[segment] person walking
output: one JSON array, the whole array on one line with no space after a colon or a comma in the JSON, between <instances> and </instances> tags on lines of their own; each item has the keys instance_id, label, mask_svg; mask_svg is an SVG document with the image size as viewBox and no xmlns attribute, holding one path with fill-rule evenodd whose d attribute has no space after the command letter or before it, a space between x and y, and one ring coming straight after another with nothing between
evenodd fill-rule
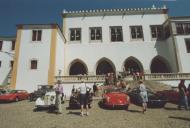
<instances>
[{"instance_id":1,"label":"person walking","mask_svg":"<svg viewBox=\"0 0 190 128\"><path fill-rule=\"evenodd\" d=\"M140 95L142 102L141 100L142 104L142 110L143 114L147 109L147 106L148 98L146 86L144 85L142 80L139 80L139 87Z\"/></svg>"},{"instance_id":2,"label":"person walking","mask_svg":"<svg viewBox=\"0 0 190 128\"><path fill-rule=\"evenodd\" d=\"M61 84L61 82L59 79L55 87L56 97L55 105L57 110L57 114L62 114L62 108L61 103L61 99L63 92L63 88Z\"/></svg>"},{"instance_id":3,"label":"person walking","mask_svg":"<svg viewBox=\"0 0 190 128\"><path fill-rule=\"evenodd\" d=\"M89 115L88 108L88 101L86 93L87 93L87 87L84 81L82 80L79 88L80 96L80 100L81 112L81 116L85 115L84 114L84 105L86 108L86 115L88 116Z\"/></svg>"},{"instance_id":4,"label":"person walking","mask_svg":"<svg viewBox=\"0 0 190 128\"><path fill-rule=\"evenodd\" d=\"M185 108L185 110L188 110L188 104L187 93L187 89L184 83L185 83L185 80L180 80L180 82L178 86L179 92L179 100L178 109L180 110L183 105Z\"/></svg>"}]
</instances>

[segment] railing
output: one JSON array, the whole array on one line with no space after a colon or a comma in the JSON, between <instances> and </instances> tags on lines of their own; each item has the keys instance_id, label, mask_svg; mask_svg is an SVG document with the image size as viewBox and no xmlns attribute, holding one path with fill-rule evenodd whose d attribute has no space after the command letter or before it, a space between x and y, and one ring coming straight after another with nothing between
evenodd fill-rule
<instances>
[{"instance_id":1,"label":"railing","mask_svg":"<svg viewBox=\"0 0 190 128\"><path fill-rule=\"evenodd\" d=\"M190 80L190 73L153 73L151 74L144 74L144 79L147 80L159 81L160 80L178 80L182 79L186 80Z\"/></svg>"},{"instance_id":2,"label":"railing","mask_svg":"<svg viewBox=\"0 0 190 128\"><path fill-rule=\"evenodd\" d=\"M127 76L126 75L125 80L130 81L141 79L145 80L158 81L164 81L179 80L181 79L190 80L190 73L154 73L150 74L145 74L142 76L141 76L138 78L134 76ZM66 83L77 83L83 81L91 83L92 82L104 82L105 80L105 75L71 75L69 76L56 76L55 79L56 77L55 81L58 80L60 80Z\"/></svg>"},{"instance_id":3,"label":"railing","mask_svg":"<svg viewBox=\"0 0 190 128\"><path fill-rule=\"evenodd\" d=\"M71 75L69 76L58 76L54 77L57 79L55 80L60 80L66 83L69 82L67 83L73 82L77 82L75 83L83 81L88 82L104 82L105 80L105 75Z\"/></svg>"}]
</instances>

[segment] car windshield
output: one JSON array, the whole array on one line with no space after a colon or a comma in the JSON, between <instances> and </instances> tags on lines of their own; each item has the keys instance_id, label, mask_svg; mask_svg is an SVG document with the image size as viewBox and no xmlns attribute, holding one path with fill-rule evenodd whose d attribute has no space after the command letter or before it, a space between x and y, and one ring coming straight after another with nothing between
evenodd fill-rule
<instances>
[{"instance_id":1,"label":"car windshield","mask_svg":"<svg viewBox=\"0 0 190 128\"><path fill-rule=\"evenodd\" d=\"M13 93L17 93L17 91L15 90L10 90L12 91L8 92L12 94Z\"/></svg>"},{"instance_id":2,"label":"car windshield","mask_svg":"<svg viewBox=\"0 0 190 128\"><path fill-rule=\"evenodd\" d=\"M109 88L111 89L106 89L105 91L106 93L117 92L122 92L122 89L120 88Z\"/></svg>"}]
</instances>

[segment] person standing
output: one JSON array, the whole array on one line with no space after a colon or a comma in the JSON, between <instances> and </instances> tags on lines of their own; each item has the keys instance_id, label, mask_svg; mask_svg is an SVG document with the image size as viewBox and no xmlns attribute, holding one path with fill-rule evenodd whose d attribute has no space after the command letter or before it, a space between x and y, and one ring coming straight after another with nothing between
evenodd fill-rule
<instances>
[{"instance_id":1,"label":"person standing","mask_svg":"<svg viewBox=\"0 0 190 128\"><path fill-rule=\"evenodd\" d=\"M93 95L96 96L97 88L96 82L94 82L93 89Z\"/></svg>"},{"instance_id":2,"label":"person standing","mask_svg":"<svg viewBox=\"0 0 190 128\"><path fill-rule=\"evenodd\" d=\"M180 82L178 86L179 92L179 100L178 109L181 109L181 106L184 106L186 110L188 110L188 106L187 93L187 89L184 83L185 83L185 80L180 80Z\"/></svg>"},{"instance_id":3,"label":"person standing","mask_svg":"<svg viewBox=\"0 0 190 128\"><path fill-rule=\"evenodd\" d=\"M85 81L81 81L80 87L79 88L80 94L80 98L81 112L81 116L85 115L84 114L84 105L86 108L86 114L88 117L89 114L88 109L88 105L87 101L88 101L86 94L87 92L87 88L85 83L83 82Z\"/></svg>"},{"instance_id":4,"label":"person standing","mask_svg":"<svg viewBox=\"0 0 190 128\"><path fill-rule=\"evenodd\" d=\"M143 114L147 109L147 106L148 98L146 86L144 85L142 80L139 81L139 87L140 95L142 102L141 100L142 104L142 110Z\"/></svg>"},{"instance_id":5,"label":"person standing","mask_svg":"<svg viewBox=\"0 0 190 128\"><path fill-rule=\"evenodd\" d=\"M61 82L59 79L55 87L56 97L55 106L56 104L57 114L62 114L62 108L61 103L61 99L63 92L63 88L61 84Z\"/></svg>"}]
</instances>

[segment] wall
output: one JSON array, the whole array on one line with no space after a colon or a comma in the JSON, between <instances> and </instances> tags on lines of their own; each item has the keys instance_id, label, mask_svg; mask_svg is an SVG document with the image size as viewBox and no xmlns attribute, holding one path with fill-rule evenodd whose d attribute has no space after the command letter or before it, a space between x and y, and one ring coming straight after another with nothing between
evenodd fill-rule
<instances>
[{"instance_id":1,"label":"wall","mask_svg":"<svg viewBox=\"0 0 190 128\"><path fill-rule=\"evenodd\" d=\"M12 41L7 40L3 40L2 50L0 52L0 59L1 63L0 72L0 85L6 85L9 83L7 83L8 81L8 77L9 73L11 70L12 69L10 65L10 61L13 61L14 59L14 51L11 50L12 45ZM12 56L11 54L3 53L4 52L12 53Z\"/></svg>"},{"instance_id":2,"label":"wall","mask_svg":"<svg viewBox=\"0 0 190 128\"><path fill-rule=\"evenodd\" d=\"M159 25L163 24L166 19L166 15L162 14L148 14L150 15L144 14L146 15L127 15L121 16L123 15L111 16L96 16L86 17L88 16L80 17L64 18L64 24L63 28L65 28L65 35L68 41L66 48L67 52L66 57L66 70L67 70L65 74L68 75L69 70L69 66L72 61L76 59L80 59L86 64L88 68L89 74L95 74L98 60L104 57L112 61L116 68L116 72L122 71L124 62L128 57L132 56L138 59L142 64L145 72L150 73L150 68L151 62L154 57L158 55L162 56L172 64L169 60L170 56L168 53L167 46L165 42L161 42L151 39L150 25ZM123 42L110 42L110 26L122 26L123 34ZM131 40L130 33L130 27L135 25L142 25L143 28L144 40ZM102 27L102 35L103 39L102 42L90 42L90 38L89 27ZM81 42L69 42L69 28L82 28L82 38Z\"/></svg>"},{"instance_id":3,"label":"wall","mask_svg":"<svg viewBox=\"0 0 190 128\"><path fill-rule=\"evenodd\" d=\"M19 55L18 59L17 76L16 85L16 89L24 89L30 92L37 89L37 85L42 84L47 84L49 63L50 51L51 31L51 29L43 29L42 32L42 41L40 42L32 42L32 29L23 29L22 31L21 38ZM38 66L37 70L31 70L30 67L30 61L33 59L37 59L38 61Z\"/></svg>"}]
</instances>

